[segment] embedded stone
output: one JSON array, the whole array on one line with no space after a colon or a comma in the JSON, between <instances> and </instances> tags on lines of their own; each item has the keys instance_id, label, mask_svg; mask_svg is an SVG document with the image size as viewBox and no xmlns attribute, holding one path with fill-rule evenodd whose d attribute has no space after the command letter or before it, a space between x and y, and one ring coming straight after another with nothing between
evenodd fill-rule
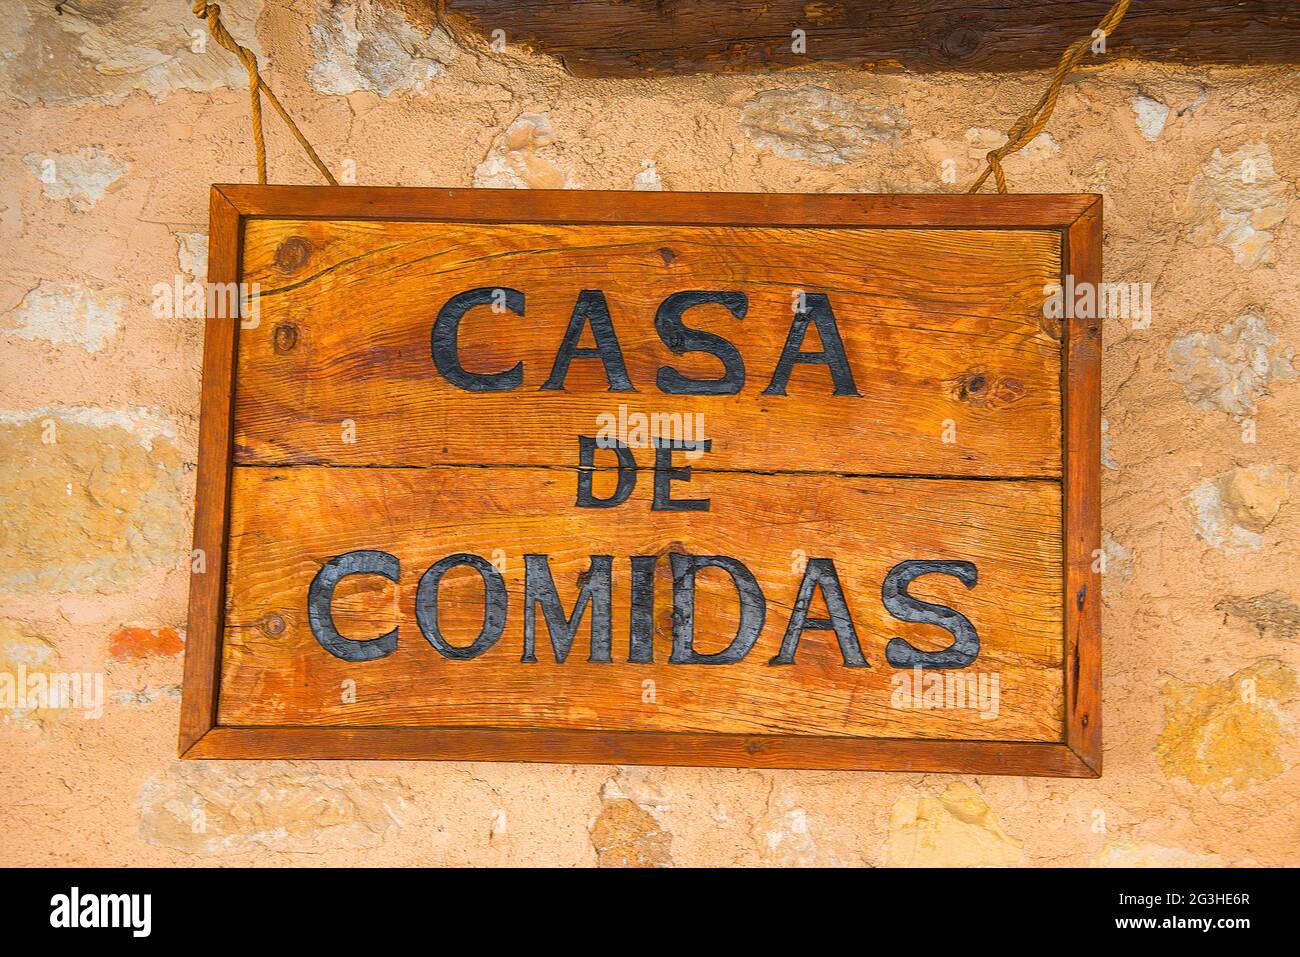
<instances>
[{"instance_id":1,"label":"embedded stone","mask_svg":"<svg viewBox=\"0 0 1300 957\"><path fill-rule=\"evenodd\" d=\"M147 779L141 793L140 836L149 843L168 847L190 854L206 856L252 848L315 853L330 847L375 847L401 830L412 797L408 786L392 777L363 777L321 772L309 764L193 762L177 762L162 775Z\"/></svg>"},{"instance_id":2,"label":"embedded stone","mask_svg":"<svg viewBox=\"0 0 1300 957\"><path fill-rule=\"evenodd\" d=\"M895 803L891 812L887 859L888 866L927 867L1015 866L1022 862L1023 852L1021 843L1004 833L996 816L981 796L964 783L954 783L938 798L916 795L905 796Z\"/></svg>"},{"instance_id":3,"label":"embedded stone","mask_svg":"<svg viewBox=\"0 0 1300 957\"><path fill-rule=\"evenodd\" d=\"M0 510L5 516L5 547L0 550L0 588L20 592L114 592L131 588L149 568L173 564L184 555L188 525L182 487L183 463L175 445L175 428L167 419L146 410L112 410L89 407L53 406L20 412L0 410Z\"/></svg>"},{"instance_id":4,"label":"embedded stone","mask_svg":"<svg viewBox=\"0 0 1300 957\"><path fill-rule=\"evenodd\" d=\"M872 144L898 145L901 133L909 125L900 107L883 107L860 102L818 86L805 85L800 87L768 90L755 94L743 106L740 121L741 128L755 146L785 158L830 166L851 163L864 157Z\"/></svg>"},{"instance_id":5,"label":"embedded stone","mask_svg":"<svg viewBox=\"0 0 1300 957\"><path fill-rule=\"evenodd\" d=\"M1116 471L1120 468L1119 463L1114 459L1112 449L1112 438L1110 433L1108 420L1103 416L1101 420L1101 465L1108 470Z\"/></svg>"},{"instance_id":6,"label":"embedded stone","mask_svg":"<svg viewBox=\"0 0 1300 957\"><path fill-rule=\"evenodd\" d=\"M1247 270L1274 261L1273 230L1284 220L1295 197L1295 189L1274 170L1271 152L1266 143L1247 144L1226 156L1217 148L1189 185L1188 200L1192 215L1187 237L1203 245L1217 244L1229 250L1238 265Z\"/></svg>"},{"instance_id":7,"label":"embedded stone","mask_svg":"<svg viewBox=\"0 0 1300 957\"><path fill-rule=\"evenodd\" d=\"M1105 559L1105 565L1102 577L1102 586L1103 598L1110 599L1131 580L1134 560L1132 550L1120 542L1107 530L1103 529L1102 536L1102 548Z\"/></svg>"},{"instance_id":8,"label":"embedded stone","mask_svg":"<svg viewBox=\"0 0 1300 957\"><path fill-rule=\"evenodd\" d=\"M1273 382L1294 380L1298 376L1293 364L1294 350L1280 342L1279 337L1269 330L1264 316L1247 313L1226 324L1216 333L1194 332L1175 340L1168 350L1172 381L1182 385L1186 398L1193 407L1205 411L1223 411L1239 422L1256 414L1259 401L1270 394L1268 386Z\"/></svg>"},{"instance_id":9,"label":"embedded stone","mask_svg":"<svg viewBox=\"0 0 1300 957\"><path fill-rule=\"evenodd\" d=\"M205 282L207 278L208 238L207 233L193 232L191 233L178 233L176 237L178 246L177 255L180 271L192 281Z\"/></svg>"},{"instance_id":10,"label":"embedded stone","mask_svg":"<svg viewBox=\"0 0 1300 957\"><path fill-rule=\"evenodd\" d=\"M651 161L643 161L641 171L633 178L633 190L638 191L663 191L663 184L655 163Z\"/></svg>"},{"instance_id":11,"label":"embedded stone","mask_svg":"<svg viewBox=\"0 0 1300 957\"><path fill-rule=\"evenodd\" d=\"M590 827L590 836L600 867L658 867L671 866L671 835L663 829L652 815L635 802L626 798L605 796L602 800L602 809Z\"/></svg>"},{"instance_id":12,"label":"embedded stone","mask_svg":"<svg viewBox=\"0 0 1300 957\"><path fill-rule=\"evenodd\" d=\"M474 173L474 186L482 188L505 188L574 189L582 186L561 163L556 145L556 133L546 114L524 112L519 115L498 138Z\"/></svg>"},{"instance_id":13,"label":"embedded stone","mask_svg":"<svg viewBox=\"0 0 1300 957\"><path fill-rule=\"evenodd\" d=\"M31 153L24 156L24 162L41 184L43 194L46 198L65 201L75 210L84 211L91 209L105 194L118 188L121 178L129 169L130 164L116 160L99 149L84 148L74 154L45 154Z\"/></svg>"},{"instance_id":14,"label":"embedded stone","mask_svg":"<svg viewBox=\"0 0 1300 957\"><path fill-rule=\"evenodd\" d=\"M1296 695L1296 677L1293 671L1277 659L1268 658L1221 680L1204 683L1186 682L1172 677L1162 687L1165 705L1165 723L1156 745L1156 756L1165 775L1219 792L1246 788L1278 776L1285 768L1280 751L1290 736L1289 723L1282 708Z\"/></svg>"},{"instance_id":15,"label":"embedded stone","mask_svg":"<svg viewBox=\"0 0 1300 957\"><path fill-rule=\"evenodd\" d=\"M373 92L385 97L395 92L412 91L423 94L432 80L444 74L446 68L456 57L457 49L450 35L439 26L426 32L411 25L399 10L368 0L348 0L323 7L311 29L312 46L316 61L309 73L310 84L319 92L344 95L362 91Z\"/></svg>"},{"instance_id":16,"label":"embedded stone","mask_svg":"<svg viewBox=\"0 0 1300 957\"><path fill-rule=\"evenodd\" d=\"M5 335L15 338L81 346L87 352L99 352L116 336L122 324L125 303L121 296L75 283L43 281L27 293L17 307L4 316L0 323Z\"/></svg>"},{"instance_id":17,"label":"embedded stone","mask_svg":"<svg viewBox=\"0 0 1300 957\"><path fill-rule=\"evenodd\" d=\"M1182 868L1223 867L1229 864L1218 854L1201 854L1174 847L1170 847L1147 843L1118 842L1107 846L1093 861L1095 866L1105 867Z\"/></svg>"},{"instance_id":18,"label":"embedded stone","mask_svg":"<svg viewBox=\"0 0 1300 957\"><path fill-rule=\"evenodd\" d=\"M1263 544L1262 532L1270 525L1288 496L1289 482L1294 471L1287 466L1269 465L1235 469L1211 479L1205 479L1185 498L1184 503L1198 537L1215 547L1226 550L1256 550Z\"/></svg>"},{"instance_id":19,"label":"embedded stone","mask_svg":"<svg viewBox=\"0 0 1300 957\"><path fill-rule=\"evenodd\" d=\"M193 16L189 3L159 3L154 0L96 0L92 3L50 3L43 0L14 0L0 22L0 93L28 104L71 105L118 102L133 91L144 91L157 99L179 90L208 91L223 87L247 89L247 74L237 59L220 49L207 32L205 23ZM255 26L265 0L222 0L221 19L235 39L258 55L263 69L268 64L256 38Z\"/></svg>"},{"instance_id":20,"label":"embedded stone","mask_svg":"<svg viewBox=\"0 0 1300 957\"><path fill-rule=\"evenodd\" d=\"M115 704L143 707L151 705L161 700L181 700L181 684L169 684L164 686L148 687L132 690L118 690L113 693L112 700Z\"/></svg>"},{"instance_id":21,"label":"embedded stone","mask_svg":"<svg viewBox=\"0 0 1300 957\"><path fill-rule=\"evenodd\" d=\"M1130 100L1138 129L1147 140L1154 141L1158 139L1164 129L1170 113L1170 107L1161 101L1145 95L1137 95Z\"/></svg>"},{"instance_id":22,"label":"embedded stone","mask_svg":"<svg viewBox=\"0 0 1300 957\"><path fill-rule=\"evenodd\" d=\"M1220 484L1224 509L1231 521L1238 526L1257 533L1265 530L1272 522L1287 497L1289 481L1294 470L1284 466L1261 466L1235 469L1226 475Z\"/></svg>"},{"instance_id":23,"label":"embedded stone","mask_svg":"<svg viewBox=\"0 0 1300 957\"><path fill-rule=\"evenodd\" d=\"M17 699L16 685L20 675L28 675L33 672L44 672L57 668L57 653L54 645L29 623L9 618L0 618L0 675L5 675L14 683L13 692L16 700L0 708L0 721L25 729L46 730L57 716L56 711L25 699L20 705Z\"/></svg>"},{"instance_id":24,"label":"embedded stone","mask_svg":"<svg viewBox=\"0 0 1300 957\"><path fill-rule=\"evenodd\" d=\"M766 865L784 867L810 867L819 864L819 848L807 813L790 794L780 793L769 799L763 816L755 822L752 831L760 857Z\"/></svg>"},{"instance_id":25,"label":"embedded stone","mask_svg":"<svg viewBox=\"0 0 1300 957\"><path fill-rule=\"evenodd\" d=\"M1261 638L1293 639L1300 635L1300 603L1282 591L1275 590L1270 592L1251 597L1237 596L1224 598L1215 605L1216 610L1222 611L1226 617L1234 618L1252 625Z\"/></svg>"}]
</instances>

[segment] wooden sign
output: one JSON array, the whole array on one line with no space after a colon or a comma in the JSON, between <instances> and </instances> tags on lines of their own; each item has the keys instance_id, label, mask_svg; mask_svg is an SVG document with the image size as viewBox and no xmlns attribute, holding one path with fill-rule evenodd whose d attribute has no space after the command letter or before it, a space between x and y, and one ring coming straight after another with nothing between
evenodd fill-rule
<instances>
[{"instance_id":1,"label":"wooden sign","mask_svg":"<svg viewBox=\"0 0 1300 957\"><path fill-rule=\"evenodd\" d=\"M1099 322L1075 298L1101 280L1099 196L772 195L217 186L212 189L209 285L229 295L208 298L195 547L180 749L189 758L404 758L869 769L1090 776L1100 774L1099 501Z\"/></svg>"}]
</instances>

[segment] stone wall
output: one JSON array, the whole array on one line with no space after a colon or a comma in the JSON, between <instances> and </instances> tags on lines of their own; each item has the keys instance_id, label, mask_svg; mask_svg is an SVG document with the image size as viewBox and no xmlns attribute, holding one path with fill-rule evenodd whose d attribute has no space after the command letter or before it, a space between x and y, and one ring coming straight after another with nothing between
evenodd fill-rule
<instances>
[{"instance_id":1,"label":"stone wall","mask_svg":"<svg viewBox=\"0 0 1300 957\"><path fill-rule=\"evenodd\" d=\"M1006 164L1013 190L1104 193L1107 281L1152 284L1150 320L1108 319L1104 358L1105 778L1093 781L895 774L410 763L180 763L174 758L189 570L202 320L158 314L155 286L204 275L208 184L255 180L243 72L224 50L191 51L201 26L177 0L86 0L58 5L22 0L0 22L0 389L0 673L46 670L102 676L103 714L13 706L0 712L0 862L8 864L360 863L373 864L1300 864L1300 764L1296 763L1299 468L1300 182L1300 76L1289 70L1102 64L1069 81L1048 131ZM266 74L339 178L365 184L753 191L953 191L972 179L982 155L1041 90L1044 76L888 75L812 68L779 74L577 81L553 63L510 46L498 52L366 0L224 3L231 28L262 55ZM316 183L316 174L268 111L272 180Z\"/></svg>"}]
</instances>

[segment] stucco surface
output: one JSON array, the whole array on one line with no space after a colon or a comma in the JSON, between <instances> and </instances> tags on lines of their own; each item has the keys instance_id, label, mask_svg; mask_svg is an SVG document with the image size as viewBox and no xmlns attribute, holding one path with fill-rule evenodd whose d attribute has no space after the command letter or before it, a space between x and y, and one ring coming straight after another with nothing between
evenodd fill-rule
<instances>
[{"instance_id":1,"label":"stucco surface","mask_svg":"<svg viewBox=\"0 0 1300 957\"><path fill-rule=\"evenodd\" d=\"M1106 320L1104 353L1105 777L1094 781L900 774L414 763L181 763L175 757L194 484L202 318L157 311L155 286L204 274L208 184L255 180L242 73L223 50L192 53L189 17L151 18L129 0L77 3L66 21L26 0L0 30L0 574L0 671L51 669L104 676L103 715L15 707L0 713L0 864L773 864L1300 865L1300 769L1296 732L1300 573L1300 392L1295 351L1300 345L1300 78L1293 70L1102 64L1070 80L1047 132L1005 166L1017 192L1095 191L1105 195L1105 279L1151 285L1151 321ZM464 42L365 1L287 3L234 2L236 34L256 40L267 76L337 176L364 184L752 191L957 191L976 174L980 157L1040 93L1044 76L888 75L832 70L646 80L575 80L541 57ZM316 174L269 111L268 138L273 181L315 183Z\"/></svg>"}]
</instances>

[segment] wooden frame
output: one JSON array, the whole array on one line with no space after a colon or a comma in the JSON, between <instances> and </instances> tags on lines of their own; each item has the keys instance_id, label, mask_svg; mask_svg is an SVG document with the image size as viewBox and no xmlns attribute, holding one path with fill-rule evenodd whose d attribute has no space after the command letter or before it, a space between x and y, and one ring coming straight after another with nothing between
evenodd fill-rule
<instances>
[{"instance_id":1,"label":"wooden frame","mask_svg":"<svg viewBox=\"0 0 1300 957\"><path fill-rule=\"evenodd\" d=\"M1100 320L1069 318L1062 338L1064 607L1065 735L1058 743L762 735L467 728L223 727L217 723L232 452L234 382L238 327L235 315L208 318L204 351L194 544L204 567L192 576L179 745L182 758L247 759L425 759L884 770L1096 777L1101 773L1101 679L1100 588L1093 564L1100 542ZM209 282L222 284L239 282L243 223L250 218L303 218L537 223L905 227L1053 230L1062 242L1062 286L1069 274L1076 284L1101 282L1102 199L1094 195L801 195L527 191L401 188L216 185L210 195Z\"/></svg>"}]
</instances>

